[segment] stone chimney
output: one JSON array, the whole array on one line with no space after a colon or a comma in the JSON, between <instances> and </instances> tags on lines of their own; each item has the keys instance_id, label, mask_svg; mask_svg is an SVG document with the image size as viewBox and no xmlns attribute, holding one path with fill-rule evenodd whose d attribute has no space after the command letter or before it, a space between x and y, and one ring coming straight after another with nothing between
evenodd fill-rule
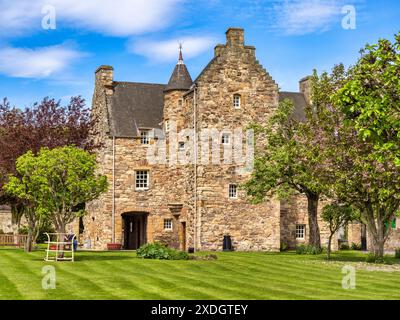
<instances>
[{"instance_id":1,"label":"stone chimney","mask_svg":"<svg viewBox=\"0 0 400 320\"><path fill-rule=\"evenodd\" d=\"M240 28L230 28L226 31L227 47L244 47L244 29Z\"/></svg>"},{"instance_id":2,"label":"stone chimney","mask_svg":"<svg viewBox=\"0 0 400 320\"><path fill-rule=\"evenodd\" d=\"M300 92L304 94L307 104L311 105L311 82L312 78L311 76L307 76L305 77L299 81L299 88Z\"/></svg>"},{"instance_id":3,"label":"stone chimney","mask_svg":"<svg viewBox=\"0 0 400 320\"><path fill-rule=\"evenodd\" d=\"M113 79L114 71L113 67L105 65L103 65L98 68L97 69L95 73L95 84L96 88L99 88L104 89L107 95L111 95L113 92Z\"/></svg>"}]
</instances>

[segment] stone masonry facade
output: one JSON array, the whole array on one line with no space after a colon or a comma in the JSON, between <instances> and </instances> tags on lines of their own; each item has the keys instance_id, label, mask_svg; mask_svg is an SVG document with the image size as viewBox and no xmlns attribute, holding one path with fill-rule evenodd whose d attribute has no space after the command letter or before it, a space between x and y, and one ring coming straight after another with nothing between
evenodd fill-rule
<instances>
[{"instance_id":1,"label":"stone masonry facade","mask_svg":"<svg viewBox=\"0 0 400 320\"><path fill-rule=\"evenodd\" d=\"M308 241L307 200L301 196L295 196L290 201L282 202L274 198L267 199L261 204L255 205L250 203L239 186L248 179L251 173L245 161L232 161L234 150L249 151L245 143L237 145L235 130L240 129L244 131L253 123L265 123L273 113L283 97L293 98L296 109L301 110L309 100L309 91L308 77L300 81L300 93L279 92L278 86L256 58L255 47L245 45L244 29L230 28L226 33L226 44L215 46L214 58L193 82L183 60L182 51L168 85L120 82L114 80L113 67L101 66L96 70L92 113L99 120L95 137L102 145L97 154L99 173L106 175L109 182L109 189L98 199L86 205L88 213L83 219L83 231L80 235L80 241L89 249L106 249L109 243L121 244L124 249L135 249L147 242L161 241L172 247L183 250L222 250L224 236L230 236L234 250L243 251L279 251L282 241L291 247ZM212 162L216 155L205 152L214 144L220 142L217 156L221 158L217 165ZM202 133L211 131L218 132L198 148L198 140ZM326 225L320 220L321 239L324 246L329 235ZM156 161L148 155L164 157L166 162ZM192 160L180 163L180 158ZM264 141L255 141L256 146ZM337 249L337 238L333 243Z\"/></svg>"}]
</instances>

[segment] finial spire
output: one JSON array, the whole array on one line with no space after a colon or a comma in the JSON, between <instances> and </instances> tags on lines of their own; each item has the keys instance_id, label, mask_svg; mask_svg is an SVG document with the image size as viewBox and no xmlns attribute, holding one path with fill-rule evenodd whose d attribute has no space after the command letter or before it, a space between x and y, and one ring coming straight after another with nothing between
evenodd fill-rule
<instances>
[{"instance_id":1,"label":"finial spire","mask_svg":"<svg viewBox=\"0 0 400 320\"><path fill-rule=\"evenodd\" d=\"M179 43L179 55L178 64L184 64L182 52L182 43Z\"/></svg>"}]
</instances>

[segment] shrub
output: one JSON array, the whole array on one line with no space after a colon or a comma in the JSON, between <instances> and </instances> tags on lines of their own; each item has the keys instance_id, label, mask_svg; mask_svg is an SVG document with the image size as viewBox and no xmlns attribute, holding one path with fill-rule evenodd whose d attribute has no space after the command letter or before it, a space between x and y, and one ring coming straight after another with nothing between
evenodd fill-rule
<instances>
[{"instance_id":1,"label":"shrub","mask_svg":"<svg viewBox=\"0 0 400 320\"><path fill-rule=\"evenodd\" d=\"M282 241L280 243L280 250L281 252L286 251L288 250L288 246L287 243L286 243Z\"/></svg>"},{"instance_id":2,"label":"shrub","mask_svg":"<svg viewBox=\"0 0 400 320\"><path fill-rule=\"evenodd\" d=\"M366 257L366 262L369 263L383 264L386 263L385 258L379 257L377 256L373 253L368 253Z\"/></svg>"},{"instance_id":3,"label":"shrub","mask_svg":"<svg viewBox=\"0 0 400 320\"><path fill-rule=\"evenodd\" d=\"M322 253L322 250L312 245L300 245L296 247L296 253L299 254L305 254L314 255Z\"/></svg>"},{"instance_id":4,"label":"shrub","mask_svg":"<svg viewBox=\"0 0 400 320\"><path fill-rule=\"evenodd\" d=\"M339 250L349 250L350 248L348 244L346 243L342 243L339 248Z\"/></svg>"},{"instance_id":5,"label":"shrub","mask_svg":"<svg viewBox=\"0 0 400 320\"><path fill-rule=\"evenodd\" d=\"M399 248L395 250L395 257L396 259L400 259L400 248Z\"/></svg>"},{"instance_id":6,"label":"shrub","mask_svg":"<svg viewBox=\"0 0 400 320\"><path fill-rule=\"evenodd\" d=\"M23 235L27 235L29 231L29 228L27 226L23 226L19 228L18 233L18 234Z\"/></svg>"},{"instance_id":7,"label":"shrub","mask_svg":"<svg viewBox=\"0 0 400 320\"><path fill-rule=\"evenodd\" d=\"M358 250L360 251L362 249L361 244L359 244L352 242L351 246L351 250Z\"/></svg>"},{"instance_id":8,"label":"shrub","mask_svg":"<svg viewBox=\"0 0 400 320\"><path fill-rule=\"evenodd\" d=\"M189 260L189 255L185 252L169 248L165 245L159 242L152 243L146 244L140 247L137 251L137 256L146 259L150 259L171 260Z\"/></svg>"}]
</instances>

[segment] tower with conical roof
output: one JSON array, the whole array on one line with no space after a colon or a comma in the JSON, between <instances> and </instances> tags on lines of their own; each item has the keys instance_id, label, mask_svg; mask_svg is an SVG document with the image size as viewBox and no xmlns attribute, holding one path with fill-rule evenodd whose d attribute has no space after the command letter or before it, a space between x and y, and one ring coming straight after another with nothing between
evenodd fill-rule
<instances>
[{"instance_id":1,"label":"tower with conical roof","mask_svg":"<svg viewBox=\"0 0 400 320\"><path fill-rule=\"evenodd\" d=\"M178 132L184 128L185 113L184 98L183 100L184 95L191 87L193 83L192 79L183 59L182 48L182 45L179 46L179 56L178 61L175 67L168 83L164 91L164 129L166 126L167 132L171 124L176 124Z\"/></svg>"}]
</instances>

